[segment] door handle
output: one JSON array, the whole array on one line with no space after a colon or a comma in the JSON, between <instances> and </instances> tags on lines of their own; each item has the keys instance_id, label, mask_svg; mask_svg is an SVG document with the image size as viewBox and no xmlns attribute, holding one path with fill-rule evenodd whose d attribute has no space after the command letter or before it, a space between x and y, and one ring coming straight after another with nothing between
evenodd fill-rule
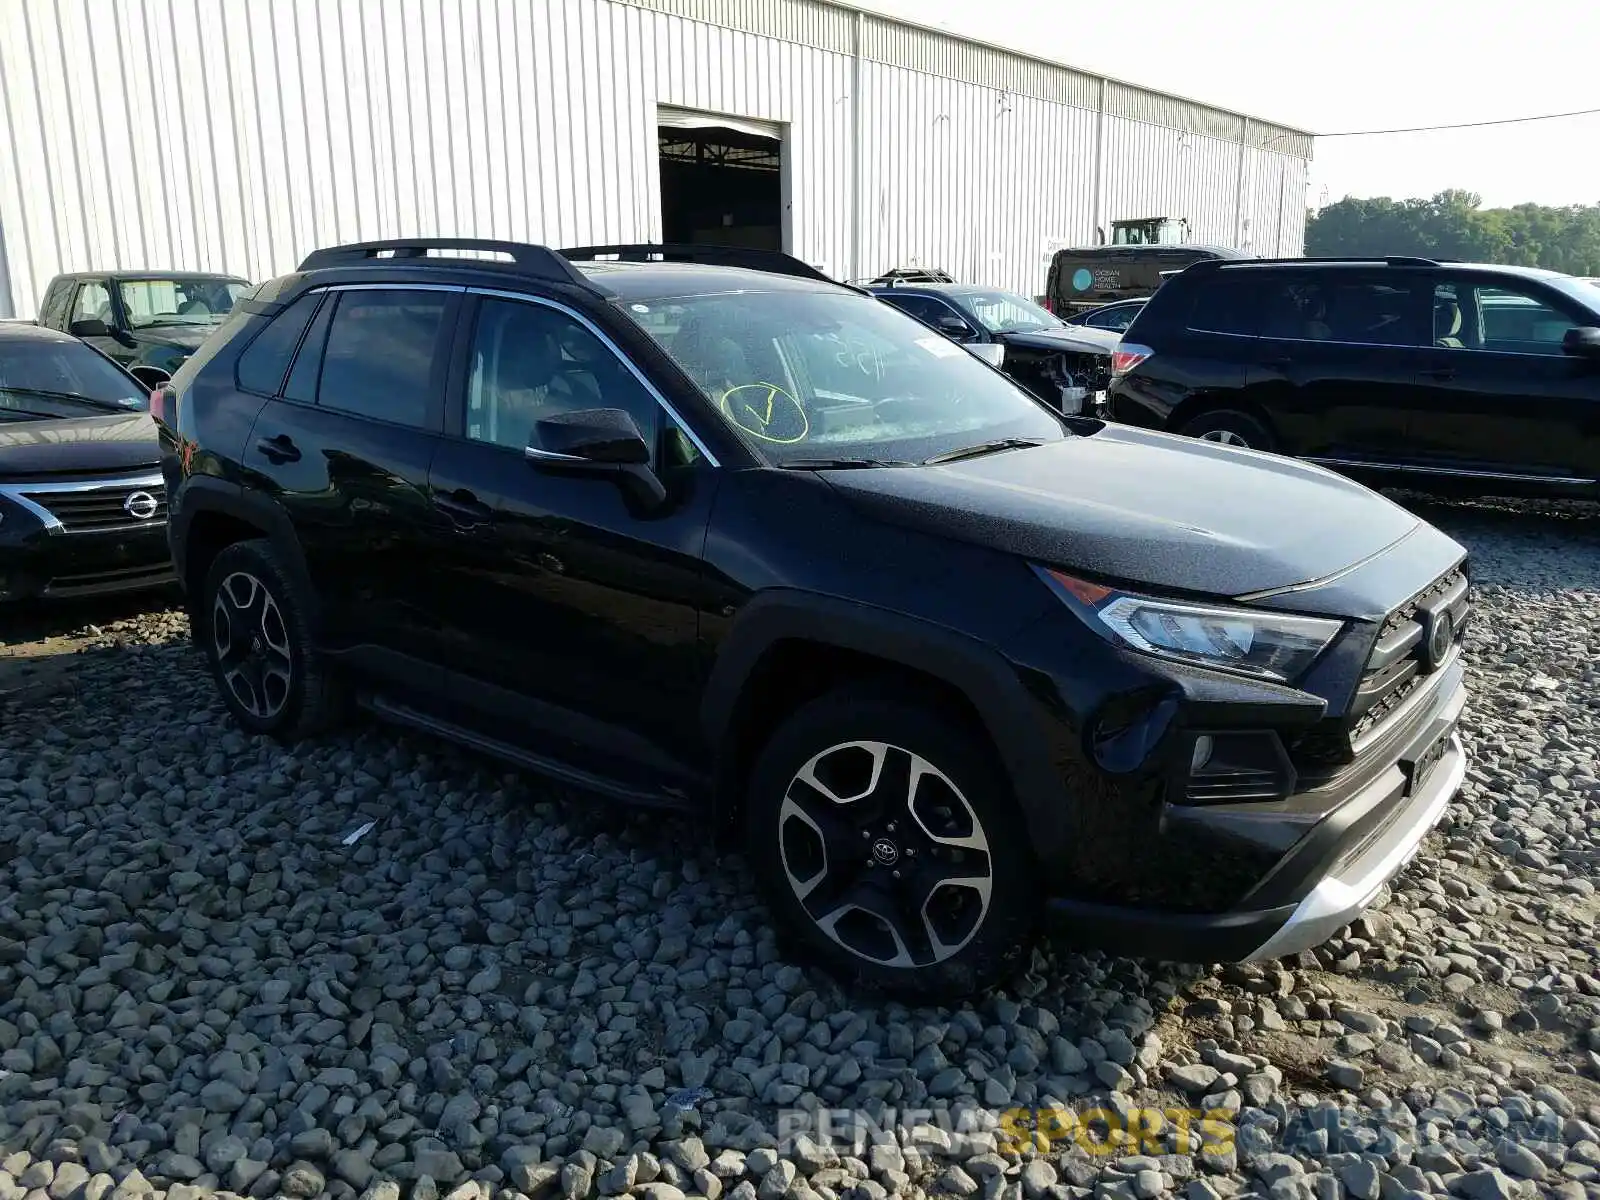
<instances>
[{"instance_id":1,"label":"door handle","mask_svg":"<svg viewBox=\"0 0 1600 1200\"><path fill-rule=\"evenodd\" d=\"M255 447L270 461L276 464L297 461L301 458L301 453L289 436L284 433L268 438L260 438Z\"/></svg>"},{"instance_id":2,"label":"door handle","mask_svg":"<svg viewBox=\"0 0 1600 1200\"><path fill-rule=\"evenodd\" d=\"M472 493L464 489L459 489L453 492L435 495L435 504L458 525L469 526L489 521L493 515L493 510L489 505L481 501Z\"/></svg>"},{"instance_id":3,"label":"door handle","mask_svg":"<svg viewBox=\"0 0 1600 1200\"><path fill-rule=\"evenodd\" d=\"M1447 381L1454 378L1456 374L1455 368L1451 367L1431 369L1422 372L1423 376L1439 381Z\"/></svg>"}]
</instances>

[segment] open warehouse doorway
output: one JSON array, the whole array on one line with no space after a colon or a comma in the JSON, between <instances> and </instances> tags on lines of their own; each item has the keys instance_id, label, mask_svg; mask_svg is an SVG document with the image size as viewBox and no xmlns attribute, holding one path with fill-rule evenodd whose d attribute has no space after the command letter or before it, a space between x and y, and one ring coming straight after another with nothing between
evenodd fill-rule
<instances>
[{"instance_id":1,"label":"open warehouse doorway","mask_svg":"<svg viewBox=\"0 0 1600 1200\"><path fill-rule=\"evenodd\" d=\"M658 121L658 149L660 165L662 236L664 242L784 250L789 247L782 125L719 115L661 108Z\"/></svg>"}]
</instances>

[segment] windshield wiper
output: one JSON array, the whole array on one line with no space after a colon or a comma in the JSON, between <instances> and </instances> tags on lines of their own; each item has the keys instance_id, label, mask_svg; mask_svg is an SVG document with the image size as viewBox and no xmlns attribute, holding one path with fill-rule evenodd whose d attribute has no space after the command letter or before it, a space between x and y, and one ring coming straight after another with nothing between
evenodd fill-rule
<instances>
[{"instance_id":1,"label":"windshield wiper","mask_svg":"<svg viewBox=\"0 0 1600 1200\"><path fill-rule=\"evenodd\" d=\"M802 458L786 460L780 464L784 469L843 469L905 467L917 465L909 461L861 458L822 458Z\"/></svg>"},{"instance_id":2,"label":"windshield wiper","mask_svg":"<svg viewBox=\"0 0 1600 1200\"><path fill-rule=\"evenodd\" d=\"M36 396L54 400L63 400L110 410L125 410L123 406L115 402L102 400L78 394L41 389L0 384L0 392ZM53 416L60 414L43 414Z\"/></svg>"},{"instance_id":3,"label":"windshield wiper","mask_svg":"<svg viewBox=\"0 0 1600 1200\"><path fill-rule=\"evenodd\" d=\"M1007 450L1028 448L1043 445L1046 439L1013 437L992 440L942 453L924 460L923 465L936 465L954 462Z\"/></svg>"}]
</instances>

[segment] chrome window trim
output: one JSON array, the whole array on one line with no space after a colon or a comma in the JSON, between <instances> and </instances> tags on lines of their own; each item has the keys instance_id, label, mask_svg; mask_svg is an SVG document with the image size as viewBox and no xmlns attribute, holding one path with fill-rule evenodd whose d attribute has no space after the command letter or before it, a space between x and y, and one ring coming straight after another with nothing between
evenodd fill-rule
<instances>
[{"instance_id":1,"label":"chrome window trim","mask_svg":"<svg viewBox=\"0 0 1600 1200\"><path fill-rule=\"evenodd\" d=\"M164 477L158 472L128 477L59 482L43 482L35 484L12 483L0 483L0 495L13 502L39 520L49 534L63 534L67 532L63 523L48 509L30 499L23 493L44 494L66 494L81 493L106 488L135 488L164 487ZM148 526L166 523L149 521Z\"/></svg>"},{"instance_id":2,"label":"chrome window trim","mask_svg":"<svg viewBox=\"0 0 1600 1200\"><path fill-rule=\"evenodd\" d=\"M346 291L415 291L464 293L471 289L463 285L426 283L416 283L396 281L380 283L337 283L318 285L306 289L307 293Z\"/></svg>"},{"instance_id":3,"label":"chrome window trim","mask_svg":"<svg viewBox=\"0 0 1600 1200\"><path fill-rule=\"evenodd\" d=\"M1315 339L1240 333L1185 325L1185 332L1203 334L1213 337L1221 337L1262 342L1277 342L1311 346L1413 351L1436 351L1452 354L1463 353L1517 359L1566 359L1573 362L1581 361L1573 356L1562 353L1551 354L1493 350L1475 347L1442 347L1431 344L1374 343L1342 340L1334 338Z\"/></svg>"},{"instance_id":4,"label":"chrome window trim","mask_svg":"<svg viewBox=\"0 0 1600 1200\"><path fill-rule=\"evenodd\" d=\"M720 468L720 462L701 438L654 384L647 378L613 340L591 320L581 312L561 302L541 296L498 289L472 286L459 289L474 295L539 305L562 313L581 325L600 341L639 383L689 439L710 466Z\"/></svg>"},{"instance_id":5,"label":"chrome window trim","mask_svg":"<svg viewBox=\"0 0 1600 1200\"><path fill-rule=\"evenodd\" d=\"M537 461L576 463L582 463L591 461L582 456L552 451L532 446L526 446L523 451L524 457L530 460Z\"/></svg>"}]
</instances>

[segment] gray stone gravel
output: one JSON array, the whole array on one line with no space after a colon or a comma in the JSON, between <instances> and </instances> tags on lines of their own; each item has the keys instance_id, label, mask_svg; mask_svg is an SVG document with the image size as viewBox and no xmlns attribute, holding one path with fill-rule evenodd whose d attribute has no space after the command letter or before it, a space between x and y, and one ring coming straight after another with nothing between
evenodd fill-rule
<instances>
[{"instance_id":1,"label":"gray stone gravel","mask_svg":"<svg viewBox=\"0 0 1600 1200\"><path fill-rule=\"evenodd\" d=\"M1461 801L1378 908L1327 945L1292 961L1205 971L1043 948L1009 990L955 1010L855 998L782 957L742 864L715 855L688 823L609 809L428 740L369 726L288 751L230 725L173 612L133 612L73 631L81 647L63 689L32 692L0 714L0 1200L133 1200L221 1195L427 1200L631 1196L654 1200L884 1200L889 1197L1385 1200L1414 1195L1600 1197L1600 770L1600 516L1580 505L1416 503L1475 552L1478 606L1468 643L1473 694L1463 729L1474 758ZM1150 1109L1194 1112L1106 1147L1037 1119L1041 1137L1025 1147L1034 1108L1100 1109L1095 1136L1138 1127ZM830 1140L796 1112L850 1109L903 1131L877 1143ZM1014 1110L999 1129L981 1115Z\"/></svg>"}]
</instances>

